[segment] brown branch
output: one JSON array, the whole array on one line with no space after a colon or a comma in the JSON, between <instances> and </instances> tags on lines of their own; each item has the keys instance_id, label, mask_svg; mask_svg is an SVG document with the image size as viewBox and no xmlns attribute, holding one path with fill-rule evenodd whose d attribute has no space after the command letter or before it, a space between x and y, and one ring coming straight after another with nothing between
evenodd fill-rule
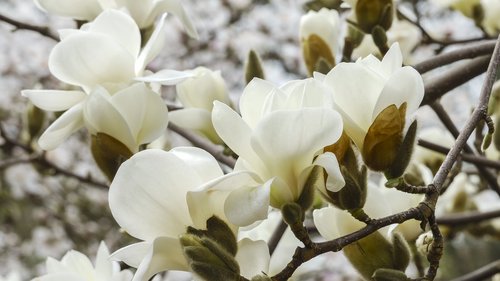
<instances>
[{"instance_id":1,"label":"brown branch","mask_svg":"<svg viewBox=\"0 0 500 281\"><path fill-rule=\"evenodd\" d=\"M36 32L55 41L59 41L59 40L58 36L53 33L48 27L44 26L39 26L25 23L15 20L4 15L0 14L0 21L6 22L7 23L15 27L14 31L19 30L28 30Z\"/></svg>"},{"instance_id":2,"label":"brown branch","mask_svg":"<svg viewBox=\"0 0 500 281\"><path fill-rule=\"evenodd\" d=\"M456 278L450 281L471 281L484 280L495 275L495 274L500 273L500 260L497 260L484 266L478 269L463 276Z\"/></svg>"},{"instance_id":3,"label":"brown branch","mask_svg":"<svg viewBox=\"0 0 500 281\"><path fill-rule=\"evenodd\" d=\"M271 256L274 252L282 237L288 227L288 225L281 219L279 223L273 233L268 243L269 252Z\"/></svg>"},{"instance_id":4,"label":"brown branch","mask_svg":"<svg viewBox=\"0 0 500 281\"><path fill-rule=\"evenodd\" d=\"M494 219L500 217L500 209L484 212L471 212L456 214L452 214L441 217L436 219L437 223L440 225L456 226L461 225L472 223L477 223L486 220Z\"/></svg>"},{"instance_id":5,"label":"brown branch","mask_svg":"<svg viewBox=\"0 0 500 281\"><path fill-rule=\"evenodd\" d=\"M493 168L499 170L500 170L500 161L491 160L482 156L476 155L469 153L462 153L460 158L466 162L477 164L487 167ZM421 139L416 142L420 146L434 151L446 155L450 149L446 147L437 144Z\"/></svg>"},{"instance_id":6,"label":"brown branch","mask_svg":"<svg viewBox=\"0 0 500 281\"><path fill-rule=\"evenodd\" d=\"M201 148L205 150L212 155L215 159L229 167L233 169L236 162L237 161L233 158L223 154L223 150L218 147L212 143L195 134L196 133L189 132L170 122L168 125L168 128L183 137L187 140L191 142L195 146Z\"/></svg>"},{"instance_id":7,"label":"brown branch","mask_svg":"<svg viewBox=\"0 0 500 281\"><path fill-rule=\"evenodd\" d=\"M496 40L489 40L479 43L464 47L459 49L435 56L419 63L413 66L418 72L422 74L434 69L459 61L459 60L476 58L477 57L491 54L493 52L495 45Z\"/></svg>"},{"instance_id":8,"label":"brown branch","mask_svg":"<svg viewBox=\"0 0 500 281\"><path fill-rule=\"evenodd\" d=\"M440 75L437 75L425 83L425 95L420 106L428 105L435 101L450 91L476 77L483 73L486 69L490 60L490 56L486 55L473 59L466 63L464 63L454 67Z\"/></svg>"}]
</instances>

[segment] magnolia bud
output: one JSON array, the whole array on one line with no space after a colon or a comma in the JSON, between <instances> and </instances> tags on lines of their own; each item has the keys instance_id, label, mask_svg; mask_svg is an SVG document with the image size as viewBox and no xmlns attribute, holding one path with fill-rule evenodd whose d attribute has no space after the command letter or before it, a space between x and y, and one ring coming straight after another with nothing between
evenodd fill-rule
<instances>
[{"instance_id":1,"label":"magnolia bud","mask_svg":"<svg viewBox=\"0 0 500 281\"><path fill-rule=\"evenodd\" d=\"M393 251L394 249L393 255L394 253L394 268L398 270L405 271L408 266L411 259L411 254L409 246L403 235L397 232L395 232L392 237Z\"/></svg>"},{"instance_id":2,"label":"magnolia bud","mask_svg":"<svg viewBox=\"0 0 500 281\"><path fill-rule=\"evenodd\" d=\"M390 269L382 268L377 270L376 270L373 276L372 275L372 280L377 281L405 281L410 280L403 271L396 270Z\"/></svg>"},{"instance_id":3,"label":"magnolia bud","mask_svg":"<svg viewBox=\"0 0 500 281\"><path fill-rule=\"evenodd\" d=\"M128 147L116 139L104 133L99 133L91 136L91 152L93 157L99 168L107 177L111 181L112 181L119 167L122 163L134 154L128 149Z\"/></svg>"},{"instance_id":4,"label":"magnolia bud","mask_svg":"<svg viewBox=\"0 0 500 281\"><path fill-rule=\"evenodd\" d=\"M236 238L230 227L222 220L216 216L213 216L207 220L206 225L206 230L201 230L190 227L187 228L187 233L196 235L199 237L207 237L213 240L218 243L228 251L231 255L236 255L237 249L237 243Z\"/></svg>"},{"instance_id":5,"label":"magnolia bud","mask_svg":"<svg viewBox=\"0 0 500 281\"><path fill-rule=\"evenodd\" d=\"M331 69L335 64L335 52L338 44L337 39L339 31L339 16L337 10L329 10L323 7L319 12L309 11L306 15L302 16L300 24L300 39L305 63L307 67L310 77L319 65L323 64L323 68L326 66ZM320 63L321 59L324 62Z\"/></svg>"},{"instance_id":6,"label":"magnolia bud","mask_svg":"<svg viewBox=\"0 0 500 281\"><path fill-rule=\"evenodd\" d=\"M29 103L26 114L27 119L25 120L27 121L28 131L30 139L34 139L35 138L40 134L44 124L45 119L45 115L44 111L30 103Z\"/></svg>"},{"instance_id":7,"label":"magnolia bud","mask_svg":"<svg viewBox=\"0 0 500 281\"><path fill-rule=\"evenodd\" d=\"M386 32L381 26L377 25L372 29L372 33L371 33L373 40L373 41L382 54L386 54L389 49L388 42L388 40Z\"/></svg>"},{"instance_id":8,"label":"magnolia bud","mask_svg":"<svg viewBox=\"0 0 500 281\"><path fill-rule=\"evenodd\" d=\"M355 11L356 18L358 25L365 33L370 34L375 26L379 26L385 30L389 29L392 23L393 17L393 5L392 0L358 0L356 4Z\"/></svg>"},{"instance_id":9,"label":"magnolia bud","mask_svg":"<svg viewBox=\"0 0 500 281\"><path fill-rule=\"evenodd\" d=\"M283 218L283 219L288 225L292 226L300 224L304 221L304 212L300 205L299 205L295 203L287 203L282 206L281 210Z\"/></svg>"},{"instance_id":10,"label":"magnolia bud","mask_svg":"<svg viewBox=\"0 0 500 281\"><path fill-rule=\"evenodd\" d=\"M250 50L245 65L245 80L247 84L254 78L258 78L265 79L265 76L260 57L254 50Z\"/></svg>"}]
</instances>

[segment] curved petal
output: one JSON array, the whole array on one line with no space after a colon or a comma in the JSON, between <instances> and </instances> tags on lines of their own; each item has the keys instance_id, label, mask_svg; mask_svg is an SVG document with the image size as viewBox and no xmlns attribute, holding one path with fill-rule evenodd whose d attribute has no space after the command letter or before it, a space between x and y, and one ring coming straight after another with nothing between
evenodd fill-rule
<instances>
[{"instance_id":1,"label":"curved petal","mask_svg":"<svg viewBox=\"0 0 500 281\"><path fill-rule=\"evenodd\" d=\"M238 188L229 194L224 204L224 208L226 216L230 222L236 225L241 226L249 225L256 221L265 219L267 216L270 200L270 190L272 181L268 181L262 185L256 186L247 186Z\"/></svg>"},{"instance_id":2,"label":"curved petal","mask_svg":"<svg viewBox=\"0 0 500 281\"><path fill-rule=\"evenodd\" d=\"M109 251L104 242L101 242L99 246L96 258L95 265L95 272L96 272L103 278L110 279L113 275L113 265L111 260L109 259L110 255Z\"/></svg>"},{"instance_id":3,"label":"curved petal","mask_svg":"<svg viewBox=\"0 0 500 281\"><path fill-rule=\"evenodd\" d=\"M100 6L97 1L91 0L67 0L63 1L57 0L35 0L35 4L40 8L50 13L53 13L58 15L65 16L80 20L93 20L102 10Z\"/></svg>"},{"instance_id":4,"label":"curved petal","mask_svg":"<svg viewBox=\"0 0 500 281\"><path fill-rule=\"evenodd\" d=\"M92 90L97 85L109 83L127 83L131 82L135 75L134 70L135 57L132 56L127 49L119 45L109 37L102 34L92 33L85 32L73 35L60 42L53 48L49 58L49 68L52 74L63 82L83 87L88 92Z\"/></svg>"},{"instance_id":5,"label":"curved petal","mask_svg":"<svg viewBox=\"0 0 500 281\"><path fill-rule=\"evenodd\" d=\"M307 79L303 80L291 81L279 88L288 95L288 97L284 108L289 109L298 109L308 107L318 107L333 108L334 105L333 100L333 96L330 92L330 89L321 82L312 78Z\"/></svg>"},{"instance_id":6,"label":"curved petal","mask_svg":"<svg viewBox=\"0 0 500 281\"><path fill-rule=\"evenodd\" d=\"M95 271L93 266L89 258L83 254L79 252L74 250L70 250L61 260L61 263L72 272L80 276L84 276L90 272L91 272Z\"/></svg>"},{"instance_id":7,"label":"curved petal","mask_svg":"<svg viewBox=\"0 0 500 281\"><path fill-rule=\"evenodd\" d=\"M191 169L197 173L200 179L204 183L210 181L219 177L223 176L224 174L217 161L213 156L204 150L194 147L177 147L170 150L170 152L190 166Z\"/></svg>"},{"instance_id":8,"label":"curved petal","mask_svg":"<svg viewBox=\"0 0 500 281\"><path fill-rule=\"evenodd\" d=\"M151 149L139 152L121 165L110 187L109 196L109 202L111 211L118 224L133 236L143 240L152 240L159 236L176 237L185 232L185 227L192 224L186 202L186 196L187 192L202 184L198 174L182 160L173 154L160 150Z\"/></svg>"},{"instance_id":9,"label":"curved petal","mask_svg":"<svg viewBox=\"0 0 500 281\"><path fill-rule=\"evenodd\" d=\"M290 187L298 186L297 178L303 170L312 164L313 158L317 152L327 146L336 142L342 134L342 120L339 114L332 109L316 108L305 108L300 110L276 111L270 114L262 120L255 129L251 138L251 145L255 152L262 160L266 165L268 175L278 177L285 181Z\"/></svg>"},{"instance_id":10,"label":"curved petal","mask_svg":"<svg viewBox=\"0 0 500 281\"><path fill-rule=\"evenodd\" d=\"M250 280L253 276L264 273L268 273L270 258L269 249L266 242L262 241L264 240L253 241L247 238L238 241L238 251L235 258L238 263L240 267L240 275Z\"/></svg>"},{"instance_id":11,"label":"curved petal","mask_svg":"<svg viewBox=\"0 0 500 281\"><path fill-rule=\"evenodd\" d=\"M167 270L177 270L188 271L189 269L187 262L184 257L184 255L178 238L160 237L155 239L146 255L139 266L132 281L147 281L156 273Z\"/></svg>"},{"instance_id":12,"label":"curved petal","mask_svg":"<svg viewBox=\"0 0 500 281\"><path fill-rule=\"evenodd\" d=\"M313 164L321 166L325 169L328 174L328 177L326 183L326 188L330 191L337 192L345 186L345 181L340 171L339 163L334 153L328 152L320 155L316 158Z\"/></svg>"},{"instance_id":13,"label":"curved petal","mask_svg":"<svg viewBox=\"0 0 500 281\"><path fill-rule=\"evenodd\" d=\"M188 192L187 197L187 201L191 217L196 227L201 228L206 228L206 222L211 216L215 215L224 220L228 221L225 214L224 207L224 203L230 192L240 187L249 186L255 186L259 185L257 181L258 176L250 172L244 171L239 172L233 172L215 179L207 183L196 190Z\"/></svg>"},{"instance_id":14,"label":"curved petal","mask_svg":"<svg viewBox=\"0 0 500 281\"><path fill-rule=\"evenodd\" d=\"M372 122L372 113L379 95L383 88L385 80L376 72L358 63L340 63L328 73L325 79L326 85L333 89L334 100L338 108L341 108L354 122L357 126L368 129Z\"/></svg>"},{"instance_id":15,"label":"curved petal","mask_svg":"<svg viewBox=\"0 0 500 281\"><path fill-rule=\"evenodd\" d=\"M51 124L39 138L38 143L41 148L45 150L51 150L55 148L74 132L81 128L84 124L83 117L83 102L74 106L61 115L56 121Z\"/></svg>"},{"instance_id":16,"label":"curved petal","mask_svg":"<svg viewBox=\"0 0 500 281\"><path fill-rule=\"evenodd\" d=\"M116 251L110 255L110 259L123 262L126 264L135 268L139 267L141 262L148 253L149 250L152 246L152 242L139 242L127 246L120 249Z\"/></svg>"},{"instance_id":17,"label":"curved petal","mask_svg":"<svg viewBox=\"0 0 500 281\"><path fill-rule=\"evenodd\" d=\"M68 109L74 106L84 100L87 95L81 91L75 91L53 90L21 90L22 95L30 99L31 102L36 106L44 110L49 111L63 111Z\"/></svg>"},{"instance_id":18,"label":"curved petal","mask_svg":"<svg viewBox=\"0 0 500 281\"><path fill-rule=\"evenodd\" d=\"M133 57L138 57L141 44L141 36L139 28L133 19L125 13L117 10L105 10L91 23L88 32L101 33L111 38L122 47L126 48Z\"/></svg>"},{"instance_id":19,"label":"curved petal","mask_svg":"<svg viewBox=\"0 0 500 281\"><path fill-rule=\"evenodd\" d=\"M153 32L148 41L140 53L138 57L136 62L135 69L136 75L141 75L147 64L153 60L160 52L163 48L166 37L166 33L164 29L164 25L166 16L166 14L164 14L156 26Z\"/></svg>"},{"instance_id":20,"label":"curved petal","mask_svg":"<svg viewBox=\"0 0 500 281\"><path fill-rule=\"evenodd\" d=\"M193 74L185 71L181 71L165 69L157 72L151 75L140 77L135 78L136 81L139 81L153 83L158 83L162 85L168 85L166 86L173 85L179 83L188 78L193 77Z\"/></svg>"},{"instance_id":21,"label":"curved petal","mask_svg":"<svg viewBox=\"0 0 500 281\"><path fill-rule=\"evenodd\" d=\"M187 32L189 36L197 40L199 37L195 27L182 5L180 0L163 0L161 1L156 1L155 7L153 8L155 16L161 13L166 12L171 13L178 17L182 23Z\"/></svg>"},{"instance_id":22,"label":"curved petal","mask_svg":"<svg viewBox=\"0 0 500 281\"><path fill-rule=\"evenodd\" d=\"M186 108L182 109L173 111L168 114L170 122L178 126L186 129L195 130L201 133L213 142L218 144L222 144L223 142L217 134L213 126L211 118L211 112L203 109L195 108Z\"/></svg>"},{"instance_id":23,"label":"curved petal","mask_svg":"<svg viewBox=\"0 0 500 281\"><path fill-rule=\"evenodd\" d=\"M407 116L412 115L418 108L424 97L424 84L421 75L413 68L409 66L405 66L405 67L398 69L390 78L386 83L375 105L372 117L374 120L377 115L389 105L394 104L398 107L405 102L407 103Z\"/></svg>"},{"instance_id":24,"label":"curved petal","mask_svg":"<svg viewBox=\"0 0 500 281\"><path fill-rule=\"evenodd\" d=\"M108 93L103 88L99 88L90 94L85 104L84 111L83 109L85 123L91 133L93 134L97 132L105 133L119 141L128 147L133 152L137 151L138 146L127 121L124 116L115 106L111 101Z\"/></svg>"},{"instance_id":25,"label":"curved petal","mask_svg":"<svg viewBox=\"0 0 500 281\"><path fill-rule=\"evenodd\" d=\"M113 95L110 99L111 102L126 122L137 144L138 145L150 142L156 139L166 130L168 122L168 110L160 96L142 83L137 83Z\"/></svg>"},{"instance_id":26,"label":"curved petal","mask_svg":"<svg viewBox=\"0 0 500 281\"><path fill-rule=\"evenodd\" d=\"M398 42L394 42L383 58L381 66L382 66L381 70L388 78L391 75L402 66L403 62L403 58L401 50Z\"/></svg>"},{"instance_id":27,"label":"curved petal","mask_svg":"<svg viewBox=\"0 0 500 281\"><path fill-rule=\"evenodd\" d=\"M273 91L277 90L276 86L269 82L265 80L258 78L253 78L250 82L245 88L241 96L239 104L240 110L242 117L248 125L252 128L254 128L262 117L266 102Z\"/></svg>"},{"instance_id":28,"label":"curved petal","mask_svg":"<svg viewBox=\"0 0 500 281\"><path fill-rule=\"evenodd\" d=\"M70 280L75 281L86 281L83 277L76 274L70 273L52 273L54 274L49 274L33 279L33 281L66 281Z\"/></svg>"},{"instance_id":29,"label":"curved petal","mask_svg":"<svg viewBox=\"0 0 500 281\"><path fill-rule=\"evenodd\" d=\"M252 132L250 128L235 111L230 108L229 106L218 101L215 101L212 113L212 121L215 129L219 136L226 144L229 147L238 155L246 160L252 167L254 172L258 173L260 175L264 168L263 163L253 150L250 143Z\"/></svg>"},{"instance_id":30,"label":"curved petal","mask_svg":"<svg viewBox=\"0 0 500 281\"><path fill-rule=\"evenodd\" d=\"M337 238L341 236L336 225L335 220L337 213L342 211L330 206L319 209L314 210L313 213L314 224L321 236L328 240Z\"/></svg>"}]
</instances>

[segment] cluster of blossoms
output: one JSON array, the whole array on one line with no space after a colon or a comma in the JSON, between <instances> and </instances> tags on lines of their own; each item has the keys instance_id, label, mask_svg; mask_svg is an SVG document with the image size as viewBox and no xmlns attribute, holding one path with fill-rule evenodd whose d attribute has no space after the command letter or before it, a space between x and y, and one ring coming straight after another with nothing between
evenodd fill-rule
<instances>
[{"instance_id":1,"label":"cluster of blossoms","mask_svg":"<svg viewBox=\"0 0 500 281\"><path fill-rule=\"evenodd\" d=\"M249 279L269 280L266 274L275 274L266 241L247 238L248 229L265 220L274 209L282 210L287 223L297 218L286 217L287 210L297 208L304 212L316 205L313 215L315 226L324 238L333 239L360 229L368 217L381 217L418 204L422 196L406 196L367 180L367 168L374 172L383 172L388 179L400 178L409 164L416 133L415 113L424 97L423 79L416 70L403 64L404 56L416 43L398 35L398 29L404 30L404 22L392 20L394 11L392 1L380 1L375 22L366 19L363 7L366 1L348 1L353 11L349 19L357 24L355 48L369 39L379 52L379 57L359 53L357 62L339 62L339 16L337 11L324 9L309 13L302 18L300 38L310 78L288 82L278 87L260 77L252 79L243 91L237 108L232 104L220 72L201 67L184 71L164 69L152 74L146 67L163 48L165 11L179 17L190 36L198 35L179 0L135 1L74 1L38 0L37 5L50 12L71 17L82 23L81 28L60 30L60 40L49 56L49 70L59 80L73 86L73 90L25 90L22 94L43 110L64 112L41 136L38 143L45 150L54 149L76 130L85 126L92 136L92 153L98 165L110 179L109 202L112 215L123 230L140 241L118 250L110 255L103 243L99 249L95 266L79 252L70 252L59 262L50 258L47 262L48 274L34 280L122 280L145 281L164 270L192 271L197 278L208 280L238 280L239 276ZM383 229L345 248L346 255L363 276L370 278L376 269L385 268L404 271L409 263L398 259L403 239L414 242L420 231L415 221ZM142 148L164 134L169 120L177 126L194 131L217 145L222 145L237 158L234 168L229 172L209 153L199 148L177 147L167 151ZM176 85L177 97L184 108L169 112L160 94L161 85ZM136 269L135 273L120 270L109 258L121 261ZM376 261L367 268L365 259ZM429 171L419 167L421 176ZM399 40L408 44L400 48ZM375 247L377 252L364 252ZM146 39L146 29L152 34Z\"/></svg>"}]
</instances>

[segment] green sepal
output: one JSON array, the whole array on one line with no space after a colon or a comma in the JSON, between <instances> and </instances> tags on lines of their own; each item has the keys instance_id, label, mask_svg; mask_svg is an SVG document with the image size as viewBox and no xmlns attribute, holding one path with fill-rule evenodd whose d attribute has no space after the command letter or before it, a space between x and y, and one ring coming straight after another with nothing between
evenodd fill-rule
<instances>
[{"instance_id":1,"label":"green sepal","mask_svg":"<svg viewBox=\"0 0 500 281\"><path fill-rule=\"evenodd\" d=\"M216 216L212 216L207 220L206 225L207 230L201 230L188 226L187 233L195 235L201 238L208 237L218 243L223 247L231 254L235 256L237 252L237 243L236 238L230 227L226 223L226 222Z\"/></svg>"},{"instance_id":2,"label":"green sepal","mask_svg":"<svg viewBox=\"0 0 500 281\"><path fill-rule=\"evenodd\" d=\"M395 232L392 237L392 242L394 253L393 251L394 257L394 269L398 270L405 271L409 264L411 259L411 255L410 248L407 242L403 236L403 235L397 232Z\"/></svg>"},{"instance_id":3,"label":"green sepal","mask_svg":"<svg viewBox=\"0 0 500 281\"><path fill-rule=\"evenodd\" d=\"M381 26L378 25L373 28L371 33L372 37L374 43L383 55L387 52L389 48L388 45L388 40L386 32Z\"/></svg>"},{"instance_id":4,"label":"green sepal","mask_svg":"<svg viewBox=\"0 0 500 281\"><path fill-rule=\"evenodd\" d=\"M300 196L297 200L296 203L300 205L304 211L310 208L314 201L315 195L315 191L320 189L320 187L325 185L324 176L324 171L323 167L319 166L314 166L309 175L303 187L302 192Z\"/></svg>"},{"instance_id":5,"label":"green sepal","mask_svg":"<svg viewBox=\"0 0 500 281\"><path fill-rule=\"evenodd\" d=\"M250 50L248 54L247 59L245 65L245 80L247 84L254 78L258 78L265 79L265 76L260 57L256 51L254 50Z\"/></svg>"},{"instance_id":6,"label":"green sepal","mask_svg":"<svg viewBox=\"0 0 500 281\"><path fill-rule=\"evenodd\" d=\"M29 137L31 141L32 140L35 139L41 132L42 131L46 115L44 111L30 103L28 106L26 113L26 117Z\"/></svg>"},{"instance_id":7,"label":"green sepal","mask_svg":"<svg viewBox=\"0 0 500 281\"><path fill-rule=\"evenodd\" d=\"M358 0L356 4L355 11L356 18L359 28L368 34L371 34L374 27L377 26L381 26L385 30L387 30L391 27L393 19L393 5L392 0Z\"/></svg>"},{"instance_id":8,"label":"green sepal","mask_svg":"<svg viewBox=\"0 0 500 281\"><path fill-rule=\"evenodd\" d=\"M118 140L104 133L97 132L99 133L91 136L91 152L94 159L100 169L107 177L111 181L112 181L120 165L126 160L130 158L133 154L126 145L125 145Z\"/></svg>"},{"instance_id":9,"label":"green sepal","mask_svg":"<svg viewBox=\"0 0 500 281\"><path fill-rule=\"evenodd\" d=\"M317 72L324 74L326 74L331 70L333 66L325 59L321 57L322 58L319 58L314 67L314 71Z\"/></svg>"},{"instance_id":10,"label":"green sepal","mask_svg":"<svg viewBox=\"0 0 500 281\"><path fill-rule=\"evenodd\" d=\"M417 122L415 119L410 126L400 146L397 154L394 160L390 166L388 170L385 171L386 178L389 179L397 178L401 177L404 173L410 162L413 152L415 145L415 141L417 133Z\"/></svg>"},{"instance_id":11,"label":"green sepal","mask_svg":"<svg viewBox=\"0 0 500 281\"><path fill-rule=\"evenodd\" d=\"M406 281L410 280L406 275L404 272L398 270L383 268L376 270L372 277L372 280L377 281Z\"/></svg>"},{"instance_id":12,"label":"green sepal","mask_svg":"<svg viewBox=\"0 0 500 281\"><path fill-rule=\"evenodd\" d=\"M227 269L223 267L219 267L208 264L196 262L190 262L190 266L194 273L201 277L207 281L220 281L224 280L231 281L236 281L240 280L240 275Z\"/></svg>"},{"instance_id":13,"label":"green sepal","mask_svg":"<svg viewBox=\"0 0 500 281\"><path fill-rule=\"evenodd\" d=\"M223 245L223 244L218 243L207 237L201 238L202 243L211 253L215 255L225 264L226 268L238 274L239 275L240 268L238 263L235 259L235 255L229 253Z\"/></svg>"}]
</instances>

